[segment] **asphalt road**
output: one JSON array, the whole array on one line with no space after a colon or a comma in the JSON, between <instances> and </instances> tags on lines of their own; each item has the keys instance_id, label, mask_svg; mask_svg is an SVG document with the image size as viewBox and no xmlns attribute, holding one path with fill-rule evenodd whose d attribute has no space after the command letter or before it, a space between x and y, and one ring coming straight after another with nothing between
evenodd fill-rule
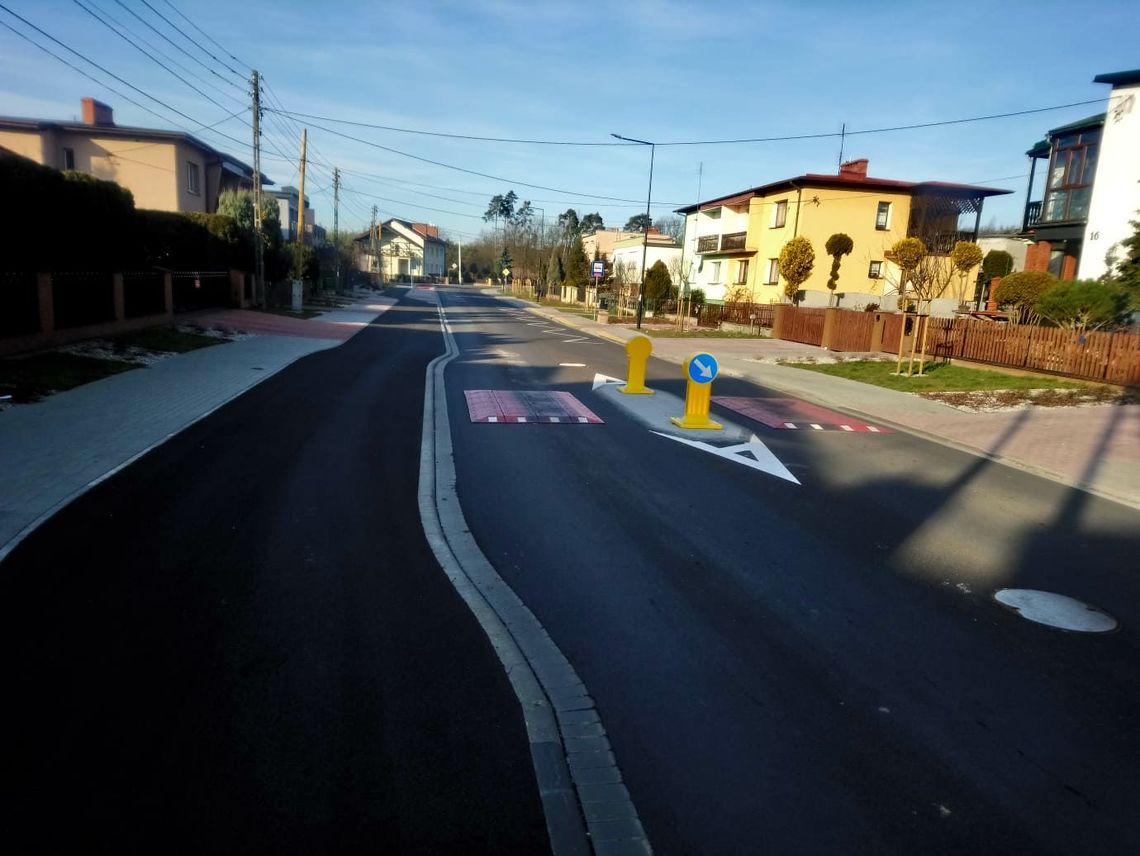
<instances>
[{"instance_id":1,"label":"asphalt road","mask_svg":"<svg viewBox=\"0 0 1140 856\"><path fill-rule=\"evenodd\" d=\"M229 852L542 853L548 841L518 703L486 638L441 571L424 540L416 505L425 366L443 348L434 301L412 293L343 346L302 359L78 499L27 539L0 567L0 670L5 678L0 834L5 852Z\"/></svg>"},{"instance_id":2,"label":"asphalt road","mask_svg":"<svg viewBox=\"0 0 1140 856\"><path fill-rule=\"evenodd\" d=\"M625 377L622 349L549 324L532 323L493 297L447 291L443 297L461 354L446 373L460 498L472 532L499 572L543 622L595 698L640 816L658 853L1140 853L1140 754L1138 662L1140 514L1081 492L905 434L754 430L802 484L783 481L655 435L590 386L595 372ZM473 424L466 419L465 389L568 390L606 421L604 425ZM994 603L992 593L1005 586L1065 593L1108 610L1122 625L1109 634L1074 634L1032 623ZM651 360L648 385L683 395L679 368ZM716 395L772 395L741 380L721 378Z\"/></svg>"}]
</instances>

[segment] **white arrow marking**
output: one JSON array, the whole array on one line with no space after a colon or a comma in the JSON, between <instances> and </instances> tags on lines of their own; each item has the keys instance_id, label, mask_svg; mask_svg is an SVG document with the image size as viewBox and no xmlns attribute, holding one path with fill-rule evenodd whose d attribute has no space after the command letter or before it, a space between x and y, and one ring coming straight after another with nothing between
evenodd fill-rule
<instances>
[{"instance_id":1,"label":"white arrow marking","mask_svg":"<svg viewBox=\"0 0 1140 856\"><path fill-rule=\"evenodd\" d=\"M595 390L607 384L618 383L622 383L626 382L622 379L612 377L599 373L595 373L592 389Z\"/></svg>"},{"instance_id":2,"label":"white arrow marking","mask_svg":"<svg viewBox=\"0 0 1140 856\"><path fill-rule=\"evenodd\" d=\"M712 378L713 374L710 366L695 359L694 363L697 367L701 376L705 378Z\"/></svg>"},{"instance_id":3,"label":"white arrow marking","mask_svg":"<svg viewBox=\"0 0 1140 856\"><path fill-rule=\"evenodd\" d=\"M753 468L799 485L800 483L762 442L753 434L749 442L726 447L718 447L703 442L654 431L658 435L713 454L731 461Z\"/></svg>"}]
</instances>

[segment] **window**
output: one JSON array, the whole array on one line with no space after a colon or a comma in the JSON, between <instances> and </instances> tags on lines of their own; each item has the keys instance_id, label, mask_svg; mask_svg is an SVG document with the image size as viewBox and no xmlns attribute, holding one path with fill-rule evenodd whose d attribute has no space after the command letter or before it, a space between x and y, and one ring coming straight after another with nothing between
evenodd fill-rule
<instances>
[{"instance_id":1,"label":"window","mask_svg":"<svg viewBox=\"0 0 1140 856\"><path fill-rule=\"evenodd\" d=\"M75 170L74 148L66 147L62 149L62 169L67 170Z\"/></svg>"},{"instance_id":2,"label":"window","mask_svg":"<svg viewBox=\"0 0 1140 856\"><path fill-rule=\"evenodd\" d=\"M1087 218L1099 148L1100 130L1095 129L1077 134L1068 134L1055 140L1048 176L1045 203L1040 222L1082 220Z\"/></svg>"},{"instance_id":3,"label":"window","mask_svg":"<svg viewBox=\"0 0 1140 856\"><path fill-rule=\"evenodd\" d=\"M788 204L787 200L781 200L775 204L773 213L772 228L781 228L785 226L787 214L787 208Z\"/></svg>"},{"instance_id":4,"label":"window","mask_svg":"<svg viewBox=\"0 0 1140 856\"><path fill-rule=\"evenodd\" d=\"M200 188L200 176L198 164L191 162L187 162L187 191L192 194L199 195L201 191Z\"/></svg>"},{"instance_id":5,"label":"window","mask_svg":"<svg viewBox=\"0 0 1140 856\"><path fill-rule=\"evenodd\" d=\"M748 275L749 264L749 260L742 260L738 262L736 284L746 284Z\"/></svg>"},{"instance_id":6,"label":"window","mask_svg":"<svg viewBox=\"0 0 1140 856\"><path fill-rule=\"evenodd\" d=\"M882 277L882 265L884 263L880 260L874 260L869 263L868 278L877 279Z\"/></svg>"},{"instance_id":7,"label":"window","mask_svg":"<svg viewBox=\"0 0 1140 856\"><path fill-rule=\"evenodd\" d=\"M769 261L766 284L771 285L777 285L779 281L779 265L778 258L770 258Z\"/></svg>"},{"instance_id":8,"label":"window","mask_svg":"<svg viewBox=\"0 0 1140 856\"><path fill-rule=\"evenodd\" d=\"M721 269L722 261L712 261L711 277L710 282L715 284L721 282Z\"/></svg>"},{"instance_id":9,"label":"window","mask_svg":"<svg viewBox=\"0 0 1140 856\"><path fill-rule=\"evenodd\" d=\"M885 230L889 229L891 202L881 201L878 204L876 218L876 230Z\"/></svg>"}]
</instances>

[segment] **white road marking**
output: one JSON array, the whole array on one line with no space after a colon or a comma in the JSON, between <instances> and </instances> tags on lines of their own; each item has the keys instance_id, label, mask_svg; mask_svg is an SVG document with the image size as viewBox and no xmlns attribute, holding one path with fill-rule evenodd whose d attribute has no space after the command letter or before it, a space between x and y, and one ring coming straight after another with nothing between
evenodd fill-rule
<instances>
[{"instance_id":1,"label":"white road marking","mask_svg":"<svg viewBox=\"0 0 1140 856\"><path fill-rule=\"evenodd\" d=\"M851 426L847 425L844 424L839 426L842 430L850 432L854 431L854 430Z\"/></svg>"},{"instance_id":2,"label":"white road marking","mask_svg":"<svg viewBox=\"0 0 1140 856\"><path fill-rule=\"evenodd\" d=\"M587 337L576 337L578 338L565 339L562 341L569 343L575 343L587 341Z\"/></svg>"},{"instance_id":3,"label":"white road marking","mask_svg":"<svg viewBox=\"0 0 1140 856\"><path fill-rule=\"evenodd\" d=\"M556 423L560 422L560 418L558 417L549 417L549 421L552 423Z\"/></svg>"},{"instance_id":4,"label":"white road marking","mask_svg":"<svg viewBox=\"0 0 1140 856\"><path fill-rule=\"evenodd\" d=\"M594 377L592 389L595 390L607 384L616 384L626 382L622 379L616 378L602 374L596 373Z\"/></svg>"},{"instance_id":5,"label":"white road marking","mask_svg":"<svg viewBox=\"0 0 1140 856\"><path fill-rule=\"evenodd\" d=\"M578 418L578 422L581 423L587 423L589 422L588 418L579 416Z\"/></svg>"},{"instance_id":6,"label":"white road marking","mask_svg":"<svg viewBox=\"0 0 1140 856\"><path fill-rule=\"evenodd\" d=\"M525 423L527 422L527 418L525 417L516 417L516 421L519 423Z\"/></svg>"},{"instance_id":7,"label":"white road marking","mask_svg":"<svg viewBox=\"0 0 1140 856\"><path fill-rule=\"evenodd\" d=\"M498 418L493 416L487 418L487 421L491 423L496 423L498 422Z\"/></svg>"},{"instance_id":8,"label":"white road marking","mask_svg":"<svg viewBox=\"0 0 1140 856\"><path fill-rule=\"evenodd\" d=\"M562 367L585 367L586 364L582 363L574 362L568 363L560 363L559 366Z\"/></svg>"},{"instance_id":9,"label":"white road marking","mask_svg":"<svg viewBox=\"0 0 1140 856\"><path fill-rule=\"evenodd\" d=\"M654 431L659 436L665 437L726 459L761 471L798 485L801 484L769 449L753 434L750 441L726 447L719 447L703 442Z\"/></svg>"},{"instance_id":10,"label":"white road marking","mask_svg":"<svg viewBox=\"0 0 1140 856\"><path fill-rule=\"evenodd\" d=\"M791 429L795 429L797 426L793 423L789 422L785 422L784 424L785 428Z\"/></svg>"},{"instance_id":11,"label":"white road marking","mask_svg":"<svg viewBox=\"0 0 1140 856\"><path fill-rule=\"evenodd\" d=\"M876 427L872 426L868 426L868 431L875 433L879 433L879 429Z\"/></svg>"},{"instance_id":12,"label":"white road marking","mask_svg":"<svg viewBox=\"0 0 1140 856\"><path fill-rule=\"evenodd\" d=\"M822 425L813 423L812 422L811 427L815 430L823 430Z\"/></svg>"}]
</instances>

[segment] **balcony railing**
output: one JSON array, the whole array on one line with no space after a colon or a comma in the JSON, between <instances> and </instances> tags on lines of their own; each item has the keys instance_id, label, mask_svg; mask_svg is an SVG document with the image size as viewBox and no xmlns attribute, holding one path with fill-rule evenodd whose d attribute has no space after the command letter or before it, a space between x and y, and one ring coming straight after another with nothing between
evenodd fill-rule
<instances>
[{"instance_id":1,"label":"balcony railing","mask_svg":"<svg viewBox=\"0 0 1140 856\"><path fill-rule=\"evenodd\" d=\"M1027 203L1025 211L1025 229L1039 224L1042 208L1042 200Z\"/></svg>"},{"instance_id":2,"label":"balcony railing","mask_svg":"<svg viewBox=\"0 0 1140 856\"><path fill-rule=\"evenodd\" d=\"M973 240L973 233L968 231L952 231L946 232L919 234L911 235L921 239L926 246L928 252L932 255L949 255L956 243L962 241L969 242Z\"/></svg>"},{"instance_id":3,"label":"balcony railing","mask_svg":"<svg viewBox=\"0 0 1140 856\"><path fill-rule=\"evenodd\" d=\"M709 235L699 237L697 243L697 253L709 253L739 251L746 248L747 232L740 232L720 235Z\"/></svg>"}]
</instances>

